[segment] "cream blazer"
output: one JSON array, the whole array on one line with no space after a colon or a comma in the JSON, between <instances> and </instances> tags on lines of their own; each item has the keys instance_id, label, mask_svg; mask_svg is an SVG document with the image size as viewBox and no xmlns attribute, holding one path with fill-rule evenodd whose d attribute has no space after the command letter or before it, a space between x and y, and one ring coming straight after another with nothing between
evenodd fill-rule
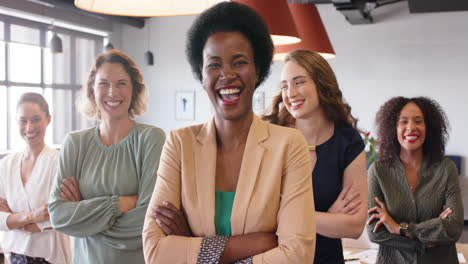
<instances>
[{"instance_id":1,"label":"cream blazer","mask_svg":"<svg viewBox=\"0 0 468 264\"><path fill-rule=\"evenodd\" d=\"M241 165L240 173L231 215L231 227L232 235L238 235L259 232L273 232L278 236L278 247L253 257L253 263L313 263L316 237L315 215L311 174L311 164L306 142L300 131L267 123L254 116L249 132ZM161 157L156 185L145 218L143 233L143 246L146 263L196 263L203 236L216 236L215 225L215 188L216 154L217 150L215 125L213 119L207 123L172 131L166 141ZM151 207L161 204L166 200L184 211L194 237L166 236L151 217Z\"/></svg>"}]
</instances>

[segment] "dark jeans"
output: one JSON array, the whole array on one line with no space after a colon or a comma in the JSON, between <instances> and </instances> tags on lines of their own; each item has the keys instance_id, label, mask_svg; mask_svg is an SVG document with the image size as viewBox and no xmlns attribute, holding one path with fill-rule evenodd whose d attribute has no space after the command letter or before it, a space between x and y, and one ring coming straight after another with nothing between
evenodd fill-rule
<instances>
[{"instance_id":1,"label":"dark jeans","mask_svg":"<svg viewBox=\"0 0 468 264\"><path fill-rule=\"evenodd\" d=\"M11 256L10 261L11 264L51 264L43 258L35 257L29 257L24 255L18 254L11 252Z\"/></svg>"}]
</instances>

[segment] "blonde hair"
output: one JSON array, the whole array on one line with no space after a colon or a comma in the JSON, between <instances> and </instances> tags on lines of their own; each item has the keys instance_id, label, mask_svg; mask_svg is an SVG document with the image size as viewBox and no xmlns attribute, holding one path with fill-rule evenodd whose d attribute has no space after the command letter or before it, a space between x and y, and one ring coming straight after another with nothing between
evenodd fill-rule
<instances>
[{"instance_id":1,"label":"blonde hair","mask_svg":"<svg viewBox=\"0 0 468 264\"><path fill-rule=\"evenodd\" d=\"M333 122L337 121L343 123L350 125L359 132L362 132L357 127L358 120L351 115L351 107L344 100L340 91L336 77L332 69L326 60L318 53L308 50L296 50L287 54L284 63L291 61L296 63L300 66L305 69L316 85L320 104L327 119ZM269 122L284 126L294 123L294 119L283 104L282 93L280 92L273 100L267 111L269 114L263 115L262 119Z\"/></svg>"},{"instance_id":2,"label":"blonde hair","mask_svg":"<svg viewBox=\"0 0 468 264\"><path fill-rule=\"evenodd\" d=\"M92 119L101 120L101 113L96 104L94 92L94 86L97 70L105 63L117 63L121 64L130 77L132 85L132 97L130 106L128 110L129 116L132 119L143 114L146 110L147 106L146 88L144 84L142 75L139 69L133 61L126 54L119 50L113 49L109 51L98 55L95 59L91 67L86 84L84 84L81 90L81 95L79 103L81 111L85 113L87 117Z\"/></svg>"}]
</instances>

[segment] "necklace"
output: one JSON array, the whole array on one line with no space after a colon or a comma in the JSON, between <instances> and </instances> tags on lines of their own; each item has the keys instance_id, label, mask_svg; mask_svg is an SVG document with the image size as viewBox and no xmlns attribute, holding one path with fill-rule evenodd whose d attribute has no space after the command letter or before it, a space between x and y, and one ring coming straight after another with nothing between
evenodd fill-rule
<instances>
[{"instance_id":1,"label":"necklace","mask_svg":"<svg viewBox=\"0 0 468 264\"><path fill-rule=\"evenodd\" d=\"M310 151L316 151L316 146L314 145L308 145L309 152Z\"/></svg>"}]
</instances>

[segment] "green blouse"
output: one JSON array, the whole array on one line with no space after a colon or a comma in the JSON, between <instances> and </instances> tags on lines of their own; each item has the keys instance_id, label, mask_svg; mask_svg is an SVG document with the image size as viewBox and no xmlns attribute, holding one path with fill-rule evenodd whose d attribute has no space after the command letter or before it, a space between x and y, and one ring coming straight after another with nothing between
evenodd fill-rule
<instances>
[{"instance_id":1,"label":"green blouse","mask_svg":"<svg viewBox=\"0 0 468 264\"><path fill-rule=\"evenodd\" d=\"M235 192L226 192L215 190L215 226L217 235L226 236L231 236L231 221L230 221L232 210L235 194Z\"/></svg>"},{"instance_id":2,"label":"green blouse","mask_svg":"<svg viewBox=\"0 0 468 264\"><path fill-rule=\"evenodd\" d=\"M161 129L148 125L136 123L130 133L118 144L107 146L100 141L98 127L72 132L67 136L63 145L57 172L57 180L49 201L50 220L55 230L75 237L73 248L73 264L91 263L134 264L145 263L142 246L142 231L145 215L155 184L160 155L165 139L165 134ZM64 179L68 179L72 176L76 178L83 200L79 202L72 202L62 198L60 187ZM119 196L138 195L138 200L135 208L125 213L120 212L119 201Z\"/></svg>"}]
</instances>

